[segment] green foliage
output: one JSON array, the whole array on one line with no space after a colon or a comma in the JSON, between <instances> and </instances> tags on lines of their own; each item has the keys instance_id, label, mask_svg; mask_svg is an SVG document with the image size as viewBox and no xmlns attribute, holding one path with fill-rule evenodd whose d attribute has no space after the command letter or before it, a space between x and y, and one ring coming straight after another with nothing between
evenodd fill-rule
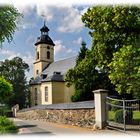
<instances>
[{"instance_id":1,"label":"green foliage","mask_svg":"<svg viewBox=\"0 0 140 140\"><path fill-rule=\"evenodd\" d=\"M121 5L116 6L112 5L114 6L96 6L88 9L86 13L82 16L82 20L85 24L85 26L92 30L90 34L93 40L93 44L92 49L96 59L98 60L98 64L103 65L104 65L108 64L111 60L113 56L113 53L117 51L124 45L129 45L139 37L140 29L140 23L139 19L140 15L140 8L135 6L123 6L125 5L119 6Z\"/></svg>"},{"instance_id":2,"label":"green foliage","mask_svg":"<svg viewBox=\"0 0 140 140\"><path fill-rule=\"evenodd\" d=\"M108 77L111 81L112 84L116 86L116 91L118 91L121 95L125 94L124 95L128 94L133 95L134 98L140 98L140 85L139 87L140 79L139 69L140 64L140 60L138 55L140 50L138 46L140 42L139 40L140 28L140 10L139 6L127 5L98 6L100 5L89 8L87 11L82 17L82 21L84 22L86 27L90 28L90 35L92 38L92 53L96 62L96 66L103 71L104 75ZM110 83L108 79L108 83Z\"/></svg>"},{"instance_id":3,"label":"green foliage","mask_svg":"<svg viewBox=\"0 0 140 140\"><path fill-rule=\"evenodd\" d=\"M83 46L80 48L80 51L77 57L76 62L76 66L78 66L78 65L85 57L88 50L88 48L86 48L86 43L83 41L81 45Z\"/></svg>"},{"instance_id":4,"label":"green foliage","mask_svg":"<svg viewBox=\"0 0 140 140\"><path fill-rule=\"evenodd\" d=\"M99 72L96 68L96 61L94 61L93 57L90 51L89 50L86 54L85 60L84 58L74 69L70 69L67 73L65 79L66 82L67 80L67 85L68 87L72 85L73 85L75 89L75 94L71 97L72 101L77 101L92 100L94 99L94 95L92 91L100 88L104 88L108 89L110 85L108 79L104 73Z\"/></svg>"},{"instance_id":5,"label":"green foliage","mask_svg":"<svg viewBox=\"0 0 140 140\"><path fill-rule=\"evenodd\" d=\"M120 109L116 111L115 116L115 122L122 123L124 123L124 118L123 117L124 113L123 115L124 111L121 109ZM131 110L125 110L125 123L128 124L132 123L133 117L133 111Z\"/></svg>"},{"instance_id":6,"label":"green foliage","mask_svg":"<svg viewBox=\"0 0 140 140\"><path fill-rule=\"evenodd\" d=\"M98 77L97 74L97 70L95 69L94 60L92 59L90 59L90 53L89 51L86 55L86 58L84 59L80 62L79 63L74 69L70 69L67 73L65 79L66 82L67 80L67 86L69 86L73 85L75 89L75 94L71 97L72 101L76 101L91 100L93 99L93 94L92 92L93 88L96 88L96 83L94 82L97 77Z\"/></svg>"},{"instance_id":7,"label":"green foliage","mask_svg":"<svg viewBox=\"0 0 140 140\"><path fill-rule=\"evenodd\" d=\"M133 111L131 110L126 110L125 119L125 120L127 124L131 124L133 120Z\"/></svg>"},{"instance_id":8,"label":"green foliage","mask_svg":"<svg viewBox=\"0 0 140 140\"><path fill-rule=\"evenodd\" d=\"M115 122L122 123L124 122L123 115L123 110L121 109L119 110L117 110L115 114Z\"/></svg>"},{"instance_id":9,"label":"green foliage","mask_svg":"<svg viewBox=\"0 0 140 140\"><path fill-rule=\"evenodd\" d=\"M127 121L125 122L130 123L134 123L135 125L135 123L140 121L140 116L139 118L140 114L140 111L130 111L132 110L128 111L130 110L126 111L130 113L127 113L126 117L127 115ZM109 120L111 121L115 121L115 116L116 112L112 111L109 111ZM117 119L116 118L116 120L117 120Z\"/></svg>"},{"instance_id":10,"label":"green foliage","mask_svg":"<svg viewBox=\"0 0 140 140\"><path fill-rule=\"evenodd\" d=\"M0 116L0 134L6 134L13 133L17 133L18 131L17 127L14 125L13 121L12 121L5 117Z\"/></svg>"},{"instance_id":11,"label":"green foliage","mask_svg":"<svg viewBox=\"0 0 140 140\"><path fill-rule=\"evenodd\" d=\"M113 100L112 102L111 100L112 108L111 106L111 111L117 111L119 107L117 106L122 106L120 101ZM113 105L114 105L114 106L113 107Z\"/></svg>"},{"instance_id":12,"label":"green foliage","mask_svg":"<svg viewBox=\"0 0 140 140\"><path fill-rule=\"evenodd\" d=\"M116 121L114 120L115 118L115 112L113 111L108 111L108 120L111 121Z\"/></svg>"},{"instance_id":13,"label":"green foliage","mask_svg":"<svg viewBox=\"0 0 140 140\"><path fill-rule=\"evenodd\" d=\"M25 106L26 101L28 94L28 86L26 78L25 72L29 70L29 68L28 64L24 62L21 58L17 57L16 57L11 60L6 60L3 62L2 63L0 67L0 75L4 76L9 82L10 80L10 84L11 82L13 86L13 93L9 100L7 102L8 105L11 106L16 105L14 104L19 104L20 108L26 107Z\"/></svg>"},{"instance_id":14,"label":"green foliage","mask_svg":"<svg viewBox=\"0 0 140 140\"><path fill-rule=\"evenodd\" d=\"M12 37L14 33L16 28L17 28L17 24L19 19L21 16L21 15L17 10L16 8L10 5L10 6L8 5L4 5L6 6L0 6L0 43L3 43L5 40L6 38L8 42L11 42L13 38L14 37Z\"/></svg>"},{"instance_id":15,"label":"green foliage","mask_svg":"<svg viewBox=\"0 0 140 140\"><path fill-rule=\"evenodd\" d=\"M0 103L5 103L8 97L10 96L13 89L12 83L11 85L7 80L6 81L4 77L0 76Z\"/></svg>"},{"instance_id":16,"label":"green foliage","mask_svg":"<svg viewBox=\"0 0 140 140\"><path fill-rule=\"evenodd\" d=\"M112 89L113 89L109 79L106 74L105 72L106 71L101 69L99 70L96 66L97 62L95 60L93 55L91 51L85 49L81 49L77 58L78 61L76 66L74 69L70 69L67 73L65 77L65 81L68 83L66 84L69 88L69 86L73 85L75 89L75 93L71 98L71 100L75 102L76 101L93 100L94 98L93 90L104 88L104 89L108 89L113 93L114 93ZM83 45L82 48L84 48ZM86 51L81 51L84 50ZM84 53L81 53L82 52Z\"/></svg>"},{"instance_id":17,"label":"green foliage","mask_svg":"<svg viewBox=\"0 0 140 140\"><path fill-rule=\"evenodd\" d=\"M116 85L116 90L121 94L125 93L132 94L134 98L140 98L140 84L139 86L140 80L140 55L139 57L140 52L140 48L136 46L132 45L128 45L130 46L123 46L118 52L114 53L112 61L109 65L110 70L109 73L109 77L114 85Z\"/></svg>"},{"instance_id":18,"label":"green foliage","mask_svg":"<svg viewBox=\"0 0 140 140\"><path fill-rule=\"evenodd\" d=\"M5 105L0 105L0 116L4 116L11 117L12 116L12 112L11 109L8 109L10 108Z\"/></svg>"}]
</instances>

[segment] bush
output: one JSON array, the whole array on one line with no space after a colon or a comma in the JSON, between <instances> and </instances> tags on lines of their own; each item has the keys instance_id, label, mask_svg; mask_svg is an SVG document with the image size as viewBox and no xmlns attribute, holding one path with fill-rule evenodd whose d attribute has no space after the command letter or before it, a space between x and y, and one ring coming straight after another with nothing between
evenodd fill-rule
<instances>
[{"instance_id":1,"label":"bush","mask_svg":"<svg viewBox=\"0 0 140 140\"><path fill-rule=\"evenodd\" d=\"M133 111L132 110L128 110L126 111L125 120L127 124L131 124L133 119Z\"/></svg>"},{"instance_id":2,"label":"bush","mask_svg":"<svg viewBox=\"0 0 140 140\"><path fill-rule=\"evenodd\" d=\"M121 102L119 101L114 100L110 102L112 103L110 104L116 105L116 106L112 106L111 109L111 111L117 111L119 107L118 106L122 106Z\"/></svg>"},{"instance_id":3,"label":"bush","mask_svg":"<svg viewBox=\"0 0 140 140\"><path fill-rule=\"evenodd\" d=\"M117 110L115 114L115 122L122 123L124 122L123 117L123 110L121 109L119 110Z\"/></svg>"},{"instance_id":4,"label":"bush","mask_svg":"<svg viewBox=\"0 0 140 140\"><path fill-rule=\"evenodd\" d=\"M117 110L115 114L115 122L122 123L124 122L123 114L123 110L121 109L119 110ZM129 110L126 110L125 117L125 123L128 124L132 123L133 117L133 111Z\"/></svg>"},{"instance_id":5,"label":"bush","mask_svg":"<svg viewBox=\"0 0 140 140\"><path fill-rule=\"evenodd\" d=\"M4 134L13 133L17 133L18 131L17 127L14 125L13 121L10 120L4 116L5 117L1 116L0 117L0 134Z\"/></svg>"},{"instance_id":6,"label":"bush","mask_svg":"<svg viewBox=\"0 0 140 140\"><path fill-rule=\"evenodd\" d=\"M12 110L10 109L6 106L0 106L0 116L12 117L13 115Z\"/></svg>"}]
</instances>

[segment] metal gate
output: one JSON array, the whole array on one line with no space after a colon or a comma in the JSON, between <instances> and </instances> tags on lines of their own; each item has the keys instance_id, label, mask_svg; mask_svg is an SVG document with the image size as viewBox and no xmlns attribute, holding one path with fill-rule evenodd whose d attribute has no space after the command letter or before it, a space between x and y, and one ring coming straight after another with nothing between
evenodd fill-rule
<instances>
[{"instance_id":1,"label":"metal gate","mask_svg":"<svg viewBox=\"0 0 140 140\"><path fill-rule=\"evenodd\" d=\"M107 127L114 129L125 131L139 131L140 133L140 100L124 100L116 99L108 97L106 99L107 118Z\"/></svg>"}]
</instances>

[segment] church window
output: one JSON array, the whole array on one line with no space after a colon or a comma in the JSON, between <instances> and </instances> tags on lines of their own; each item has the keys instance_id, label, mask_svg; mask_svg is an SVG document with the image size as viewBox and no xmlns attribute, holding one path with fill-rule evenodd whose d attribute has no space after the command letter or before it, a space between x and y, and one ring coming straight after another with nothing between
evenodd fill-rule
<instances>
[{"instance_id":1,"label":"church window","mask_svg":"<svg viewBox=\"0 0 140 140\"><path fill-rule=\"evenodd\" d=\"M40 74L39 73L39 70L36 70L36 75Z\"/></svg>"},{"instance_id":2,"label":"church window","mask_svg":"<svg viewBox=\"0 0 140 140\"><path fill-rule=\"evenodd\" d=\"M42 76L42 80L43 79L47 78L47 74L43 74Z\"/></svg>"},{"instance_id":3,"label":"church window","mask_svg":"<svg viewBox=\"0 0 140 140\"><path fill-rule=\"evenodd\" d=\"M50 49L49 45L48 47L47 45L47 49Z\"/></svg>"},{"instance_id":4,"label":"church window","mask_svg":"<svg viewBox=\"0 0 140 140\"><path fill-rule=\"evenodd\" d=\"M42 32L42 35L48 35L48 33L46 32Z\"/></svg>"},{"instance_id":5,"label":"church window","mask_svg":"<svg viewBox=\"0 0 140 140\"><path fill-rule=\"evenodd\" d=\"M47 59L50 59L50 53L51 52L47 51Z\"/></svg>"},{"instance_id":6,"label":"church window","mask_svg":"<svg viewBox=\"0 0 140 140\"><path fill-rule=\"evenodd\" d=\"M48 102L48 87L45 87L45 102Z\"/></svg>"},{"instance_id":7,"label":"church window","mask_svg":"<svg viewBox=\"0 0 140 140\"><path fill-rule=\"evenodd\" d=\"M34 94L35 105L37 105L38 96L38 92L36 87L35 89L35 96Z\"/></svg>"},{"instance_id":8,"label":"church window","mask_svg":"<svg viewBox=\"0 0 140 140\"><path fill-rule=\"evenodd\" d=\"M39 52L37 52L36 60L37 59L39 59Z\"/></svg>"}]
</instances>

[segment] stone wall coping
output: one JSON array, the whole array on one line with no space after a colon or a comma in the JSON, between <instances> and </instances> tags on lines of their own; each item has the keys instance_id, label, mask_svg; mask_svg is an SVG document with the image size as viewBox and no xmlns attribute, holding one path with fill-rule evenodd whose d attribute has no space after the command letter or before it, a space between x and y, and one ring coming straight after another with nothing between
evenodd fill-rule
<instances>
[{"instance_id":1,"label":"stone wall coping","mask_svg":"<svg viewBox=\"0 0 140 140\"><path fill-rule=\"evenodd\" d=\"M53 110L69 110L84 109L94 109L95 107L94 100L92 100L90 101L77 102L69 103L62 103L58 104L44 105L35 106L33 107L20 110L19 112L22 112L34 110L39 110L37 109L42 110L48 110L46 109L50 110L48 109Z\"/></svg>"},{"instance_id":2,"label":"stone wall coping","mask_svg":"<svg viewBox=\"0 0 140 140\"><path fill-rule=\"evenodd\" d=\"M102 89L97 89L99 90L94 90L93 93L108 93L108 90Z\"/></svg>"}]
</instances>

